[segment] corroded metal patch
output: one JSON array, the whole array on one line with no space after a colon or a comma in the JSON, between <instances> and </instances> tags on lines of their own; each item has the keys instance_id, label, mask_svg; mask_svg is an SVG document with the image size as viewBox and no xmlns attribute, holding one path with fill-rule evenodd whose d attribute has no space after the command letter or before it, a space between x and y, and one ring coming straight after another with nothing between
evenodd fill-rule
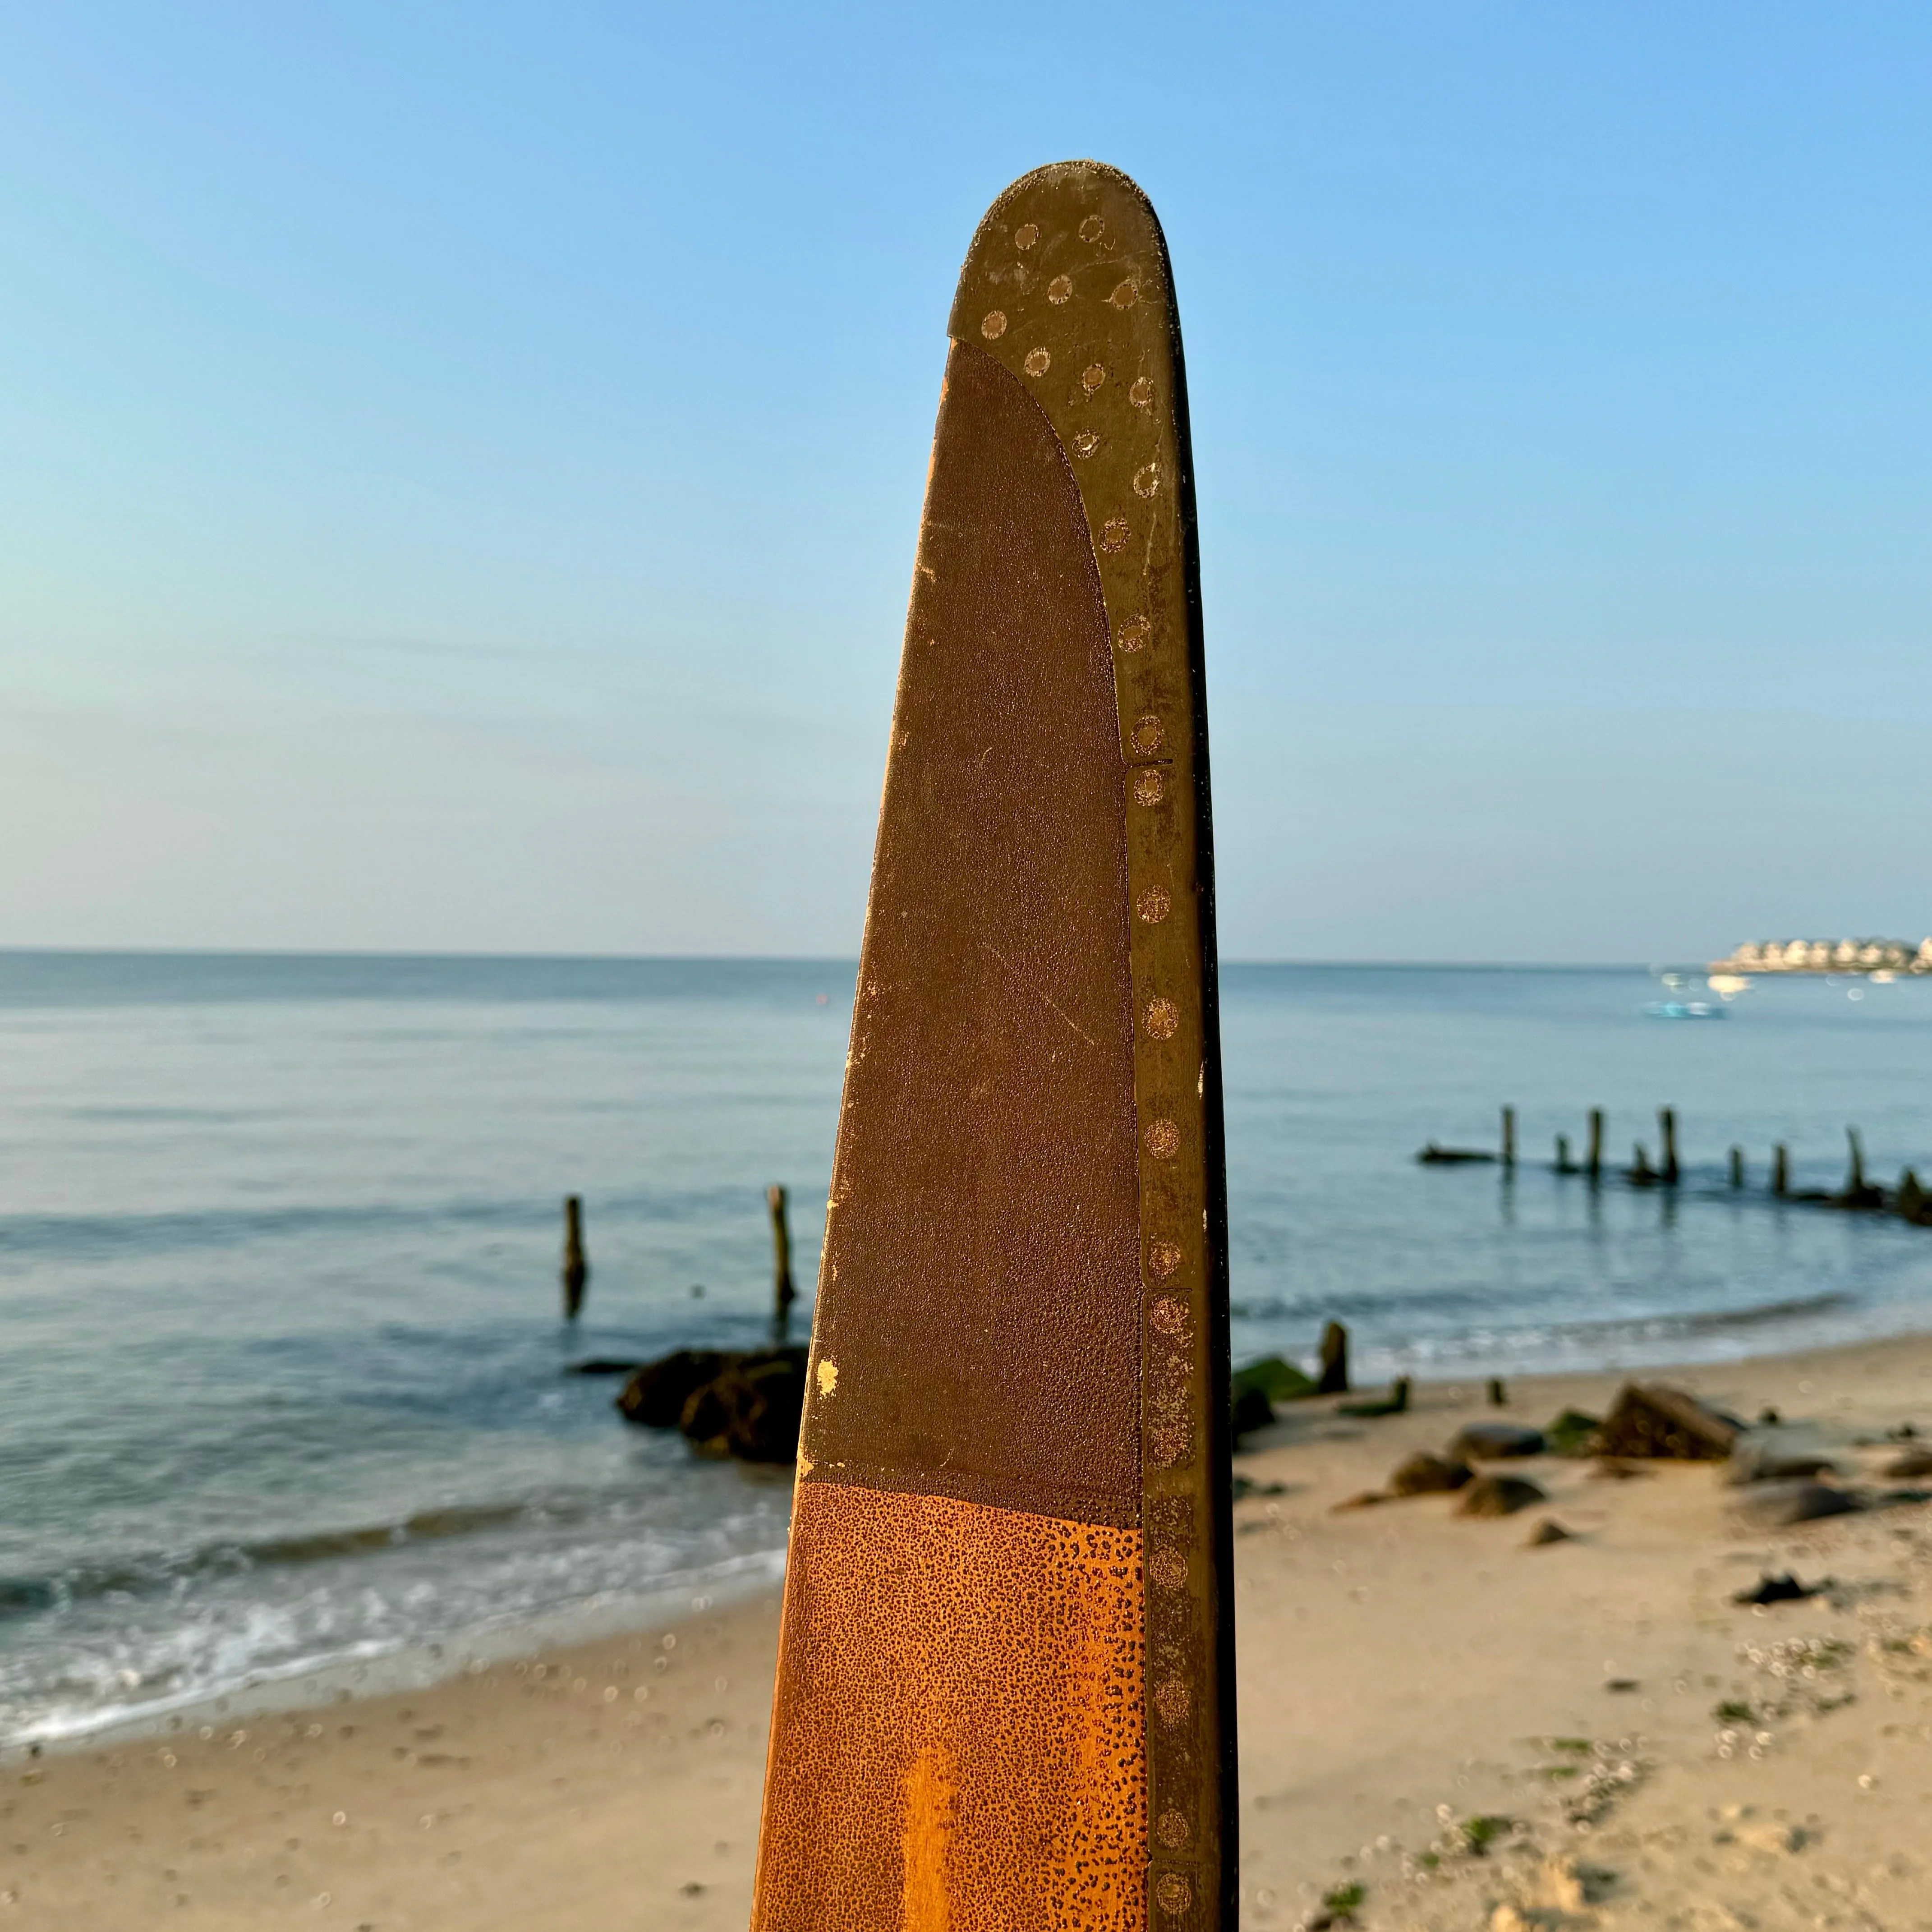
<instances>
[{"instance_id":1,"label":"corroded metal patch","mask_svg":"<svg viewBox=\"0 0 1932 1932\"><path fill-rule=\"evenodd\" d=\"M765 1804L753 1932L1134 1932L1144 1924L1147 1827L1142 1772L1141 1538L1137 1531L1076 1524L941 1498L812 1481L799 1487L790 1562L800 1582L787 1596Z\"/></svg>"}]
</instances>

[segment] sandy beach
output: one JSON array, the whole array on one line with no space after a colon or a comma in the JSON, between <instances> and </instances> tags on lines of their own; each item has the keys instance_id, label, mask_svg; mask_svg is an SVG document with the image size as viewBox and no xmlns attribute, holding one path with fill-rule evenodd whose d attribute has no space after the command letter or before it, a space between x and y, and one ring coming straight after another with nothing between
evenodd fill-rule
<instances>
[{"instance_id":1,"label":"sandy beach","mask_svg":"<svg viewBox=\"0 0 1932 1932\"><path fill-rule=\"evenodd\" d=\"M1878 1508L1778 1532L1750 1531L1712 1466L1658 1463L1617 1480L1589 1462L1543 1456L1507 1466L1544 1490L1547 1502L1498 1520L1470 1520L1441 1495L1338 1510L1417 1449L1441 1449L1464 1422L1499 1418L1541 1424L1568 1406L1602 1413L1622 1378L1600 1374L1520 1381L1492 1412L1479 1384L1420 1385L1408 1414L1362 1420L1301 1404L1240 1456L1237 1532L1244 1922L1259 1929L1349 1922L1372 1928L1932 1928L1924 1870L1932 1777L1932 1507L1884 1474L1903 1424L1932 1433L1932 1338L1919 1338L1646 1376L1754 1417L1768 1405L1810 1430ZM694 1615L676 1629L484 1666L430 1688L264 1717L204 1712L162 1736L6 1761L0 1805L0 1924L118 1932L124 1928L565 1928L612 1922L721 1932L747 1922L777 1618L775 1598ZM1832 1585L1808 1600L1751 1607L1732 1600L1769 1572ZM1531 1542L1550 1520L1570 1538Z\"/></svg>"}]
</instances>

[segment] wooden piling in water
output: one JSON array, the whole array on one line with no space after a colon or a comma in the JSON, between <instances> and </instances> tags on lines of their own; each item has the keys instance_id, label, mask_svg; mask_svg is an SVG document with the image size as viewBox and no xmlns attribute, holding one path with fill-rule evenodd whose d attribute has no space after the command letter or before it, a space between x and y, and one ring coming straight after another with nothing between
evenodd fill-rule
<instances>
[{"instance_id":1,"label":"wooden piling in water","mask_svg":"<svg viewBox=\"0 0 1932 1932\"><path fill-rule=\"evenodd\" d=\"M1576 1172L1570 1157L1570 1142L1568 1136L1559 1134L1555 1138L1555 1172L1559 1174L1569 1174Z\"/></svg>"},{"instance_id":2,"label":"wooden piling in water","mask_svg":"<svg viewBox=\"0 0 1932 1932\"><path fill-rule=\"evenodd\" d=\"M790 1246L788 1218L788 1192L784 1186L775 1184L767 1189L767 1201L771 1218L774 1252L774 1330L782 1337L788 1328L790 1309L796 1296L790 1268Z\"/></svg>"},{"instance_id":3,"label":"wooden piling in water","mask_svg":"<svg viewBox=\"0 0 1932 1932\"><path fill-rule=\"evenodd\" d=\"M1677 1148L1676 1118L1674 1108L1665 1107L1659 1109L1658 1119L1661 1155L1660 1179L1664 1185L1674 1186L1679 1183L1679 1166Z\"/></svg>"},{"instance_id":4,"label":"wooden piling in water","mask_svg":"<svg viewBox=\"0 0 1932 1932\"><path fill-rule=\"evenodd\" d=\"M1600 1180L1602 1165L1604 1125L1604 1115L1602 1108L1592 1108L1588 1118L1588 1149L1586 1162L1586 1172L1592 1182Z\"/></svg>"},{"instance_id":5,"label":"wooden piling in water","mask_svg":"<svg viewBox=\"0 0 1932 1932\"><path fill-rule=\"evenodd\" d=\"M565 1238L561 1275L564 1315L567 1320L575 1320L580 1312L590 1272L583 1238L580 1197L573 1194L565 1199Z\"/></svg>"},{"instance_id":6,"label":"wooden piling in water","mask_svg":"<svg viewBox=\"0 0 1932 1932\"><path fill-rule=\"evenodd\" d=\"M1516 1160L1516 1114L1514 1106L1504 1106L1502 1110L1502 1132L1501 1162L1504 1168L1514 1168Z\"/></svg>"},{"instance_id":7,"label":"wooden piling in water","mask_svg":"<svg viewBox=\"0 0 1932 1932\"><path fill-rule=\"evenodd\" d=\"M1779 1143L1774 1147L1772 1190L1774 1196L1784 1197L1789 1192L1789 1166L1788 1151L1785 1144Z\"/></svg>"},{"instance_id":8,"label":"wooden piling in water","mask_svg":"<svg viewBox=\"0 0 1932 1932\"><path fill-rule=\"evenodd\" d=\"M1733 1190L1742 1190L1745 1184L1744 1156L1742 1147L1733 1144L1730 1150L1730 1185Z\"/></svg>"}]
</instances>

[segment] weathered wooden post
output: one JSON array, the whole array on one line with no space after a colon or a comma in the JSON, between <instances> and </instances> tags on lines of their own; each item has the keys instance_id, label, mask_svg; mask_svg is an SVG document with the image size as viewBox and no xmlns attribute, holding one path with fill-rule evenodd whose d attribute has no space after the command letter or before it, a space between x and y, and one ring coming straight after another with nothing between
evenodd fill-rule
<instances>
[{"instance_id":1,"label":"weathered wooden post","mask_svg":"<svg viewBox=\"0 0 1932 1932\"><path fill-rule=\"evenodd\" d=\"M1785 1144L1778 1143L1774 1147L1772 1185L1772 1192L1774 1196L1783 1197L1789 1192L1789 1169L1788 1150Z\"/></svg>"},{"instance_id":2,"label":"weathered wooden post","mask_svg":"<svg viewBox=\"0 0 1932 1932\"><path fill-rule=\"evenodd\" d=\"M768 1188L766 1198L771 1219L774 1254L774 1331L782 1339L788 1330L790 1308L796 1296L790 1269L790 1244L788 1220L788 1192L783 1186L774 1184Z\"/></svg>"},{"instance_id":3,"label":"weathered wooden post","mask_svg":"<svg viewBox=\"0 0 1932 1932\"><path fill-rule=\"evenodd\" d=\"M1730 1150L1730 1186L1734 1190L1742 1190L1746 1185L1744 1154L1742 1146L1733 1144Z\"/></svg>"},{"instance_id":4,"label":"weathered wooden post","mask_svg":"<svg viewBox=\"0 0 1932 1932\"><path fill-rule=\"evenodd\" d=\"M1319 1344L1318 1394L1347 1394L1350 1389L1348 1331L1343 1324L1332 1319L1325 1324Z\"/></svg>"},{"instance_id":5,"label":"weathered wooden post","mask_svg":"<svg viewBox=\"0 0 1932 1932\"><path fill-rule=\"evenodd\" d=\"M565 1201L565 1234L561 1276L564 1312L566 1320L575 1320L580 1312L590 1273L583 1238L580 1196L571 1195Z\"/></svg>"},{"instance_id":6,"label":"weathered wooden post","mask_svg":"<svg viewBox=\"0 0 1932 1932\"><path fill-rule=\"evenodd\" d=\"M1664 1185L1675 1186L1679 1181L1679 1168L1677 1146L1676 1118L1674 1108L1665 1107L1659 1109L1658 1118L1661 1156L1660 1178Z\"/></svg>"},{"instance_id":7,"label":"weathered wooden post","mask_svg":"<svg viewBox=\"0 0 1932 1932\"><path fill-rule=\"evenodd\" d=\"M1659 1178L1657 1171L1651 1166L1646 1145L1640 1142L1634 1144L1633 1161L1628 1178L1633 1185L1646 1186L1654 1185Z\"/></svg>"},{"instance_id":8,"label":"weathered wooden post","mask_svg":"<svg viewBox=\"0 0 1932 1932\"><path fill-rule=\"evenodd\" d=\"M1570 1158L1570 1143L1568 1136L1558 1133L1555 1138L1555 1156L1554 1170L1557 1174L1567 1174L1576 1172Z\"/></svg>"},{"instance_id":9,"label":"weathered wooden post","mask_svg":"<svg viewBox=\"0 0 1932 1932\"><path fill-rule=\"evenodd\" d=\"M1502 1378L1490 1378L1487 1383L1486 1393L1489 1406L1498 1408L1507 1406L1508 1400L1505 1382Z\"/></svg>"},{"instance_id":10,"label":"weathered wooden post","mask_svg":"<svg viewBox=\"0 0 1932 1932\"><path fill-rule=\"evenodd\" d=\"M1600 1180L1602 1166L1604 1130L1604 1115L1602 1108L1592 1108L1588 1118L1588 1149L1586 1162L1586 1170L1589 1178L1593 1183Z\"/></svg>"},{"instance_id":11,"label":"weathered wooden post","mask_svg":"<svg viewBox=\"0 0 1932 1932\"><path fill-rule=\"evenodd\" d=\"M752 1923L754 1932L1030 1926L1234 1932L1238 1910L1226 1220L1199 576L1179 330L1164 242L1146 199L1115 170L1076 161L1030 174L998 198L976 234L958 286L900 670L833 1168L794 1502Z\"/></svg>"},{"instance_id":12,"label":"weathered wooden post","mask_svg":"<svg viewBox=\"0 0 1932 1932\"><path fill-rule=\"evenodd\" d=\"M1845 1192L1850 1196L1862 1196L1866 1190L1861 1138L1857 1128L1849 1126L1846 1129L1848 1142L1848 1166Z\"/></svg>"},{"instance_id":13,"label":"weathered wooden post","mask_svg":"<svg viewBox=\"0 0 1932 1932\"><path fill-rule=\"evenodd\" d=\"M1501 1163L1505 1169L1513 1168L1516 1163L1516 1114L1514 1106L1505 1106L1502 1108Z\"/></svg>"}]
</instances>

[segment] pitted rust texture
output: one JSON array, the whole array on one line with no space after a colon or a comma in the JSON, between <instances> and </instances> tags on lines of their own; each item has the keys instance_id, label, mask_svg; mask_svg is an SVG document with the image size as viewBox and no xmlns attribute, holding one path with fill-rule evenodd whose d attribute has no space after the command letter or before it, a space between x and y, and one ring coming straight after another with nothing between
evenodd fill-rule
<instances>
[{"instance_id":1,"label":"pitted rust texture","mask_svg":"<svg viewBox=\"0 0 1932 1932\"><path fill-rule=\"evenodd\" d=\"M1003 194L980 225L960 280L950 332L1002 362L1037 396L1070 456L1106 606L1124 781L1136 1029L1134 1065L1144 1308L1141 1393L1143 1504L1150 1576L1146 1604L1149 1678L1156 1717L1148 1734L1150 1813L1160 1821L1150 1875L1150 1916L1157 1927L1233 1928L1236 1903L1230 1529L1228 1480L1226 1223L1203 666L1184 375L1165 244L1150 207L1125 176L1091 163L1041 169Z\"/></svg>"},{"instance_id":2,"label":"pitted rust texture","mask_svg":"<svg viewBox=\"0 0 1932 1932\"><path fill-rule=\"evenodd\" d=\"M1142 1760L1142 1538L1135 1530L1073 1523L949 1499L812 1480L797 1489L752 1928L754 1932L1134 1932L1146 1924L1147 1826Z\"/></svg>"},{"instance_id":3,"label":"pitted rust texture","mask_svg":"<svg viewBox=\"0 0 1932 1932\"><path fill-rule=\"evenodd\" d=\"M1105 612L1079 494L1051 423L1024 384L974 346L955 344L949 360L902 661L831 1192L800 1468L806 1478L923 1492L1123 1528L1140 1521L1138 1193L1124 787Z\"/></svg>"}]
</instances>

